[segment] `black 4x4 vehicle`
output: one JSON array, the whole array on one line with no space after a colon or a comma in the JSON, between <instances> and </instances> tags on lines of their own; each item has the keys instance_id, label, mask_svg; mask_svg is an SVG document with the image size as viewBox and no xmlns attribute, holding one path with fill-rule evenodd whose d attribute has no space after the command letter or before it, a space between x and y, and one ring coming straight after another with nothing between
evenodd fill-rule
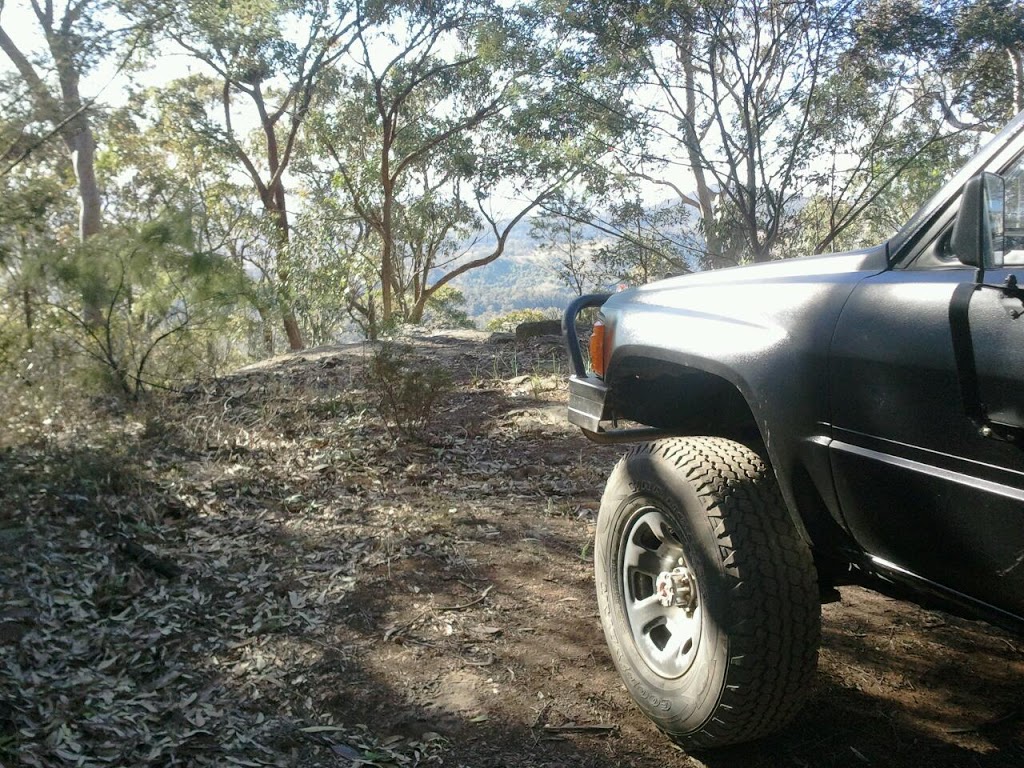
<instances>
[{"instance_id":1,"label":"black 4x4 vehicle","mask_svg":"<svg viewBox=\"0 0 1024 768\"><path fill-rule=\"evenodd\" d=\"M596 582L602 623L613 660L637 705L669 735L688 747L709 747L753 739L779 728L796 713L815 671L822 599L835 597L835 585L857 583L893 590L1020 631L1024 630L1024 245L1024 113L1020 114L890 241L864 251L682 276L616 294L581 297L568 308L564 323L575 373L570 382L569 420L596 441L639 442L617 464L606 486L597 523ZM585 306L603 307L591 344L592 373L587 373L575 329L576 316Z\"/></svg>"}]
</instances>

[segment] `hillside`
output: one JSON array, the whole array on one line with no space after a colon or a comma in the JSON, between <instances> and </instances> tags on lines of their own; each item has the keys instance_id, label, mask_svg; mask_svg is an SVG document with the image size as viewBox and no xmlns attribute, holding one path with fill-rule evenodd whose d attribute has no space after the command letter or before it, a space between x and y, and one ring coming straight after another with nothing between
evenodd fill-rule
<instances>
[{"instance_id":1,"label":"hillside","mask_svg":"<svg viewBox=\"0 0 1024 768\"><path fill-rule=\"evenodd\" d=\"M558 258L541 248L529 235L528 222L513 230L507 242L505 251L500 258L488 265L466 273L455 279L451 284L463 293L467 313L481 329L493 318L516 310L537 309L558 315L575 295L557 276ZM470 249L466 258L477 258L490 252L495 241L491 238L481 240Z\"/></svg>"},{"instance_id":2,"label":"hillside","mask_svg":"<svg viewBox=\"0 0 1024 768\"><path fill-rule=\"evenodd\" d=\"M59 417L22 423L21 434L0 456L0 766L441 766L482 768L710 766L714 768L1019 766L1024 758L1024 652L1018 640L992 629L851 588L824 610L824 641L815 691L799 720L779 737L719 754L685 756L638 714L618 681L603 641L593 593L591 544L601 488L620 448L593 446L565 423L562 351L557 338L517 346L506 338L454 331L411 338L409 348L386 355L363 343L284 356L179 393L159 393L129 412L106 402L65 403Z\"/></svg>"}]
</instances>

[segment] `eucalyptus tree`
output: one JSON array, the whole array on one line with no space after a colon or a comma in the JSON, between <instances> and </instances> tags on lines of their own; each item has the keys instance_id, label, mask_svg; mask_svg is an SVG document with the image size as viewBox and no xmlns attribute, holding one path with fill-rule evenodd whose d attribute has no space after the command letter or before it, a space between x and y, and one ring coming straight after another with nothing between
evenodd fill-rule
<instances>
[{"instance_id":1,"label":"eucalyptus tree","mask_svg":"<svg viewBox=\"0 0 1024 768\"><path fill-rule=\"evenodd\" d=\"M563 195L543 206L543 213L534 218L531 232L547 251L558 259L557 274L577 295L604 288L610 283L638 285L671 275L685 274L701 266L705 252L700 241L694 236L690 207L679 203L651 204L627 178L618 178L598 185L592 194Z\"/></svg>"},{"instance_id":2,"label":"eucalyptus tree","mask_svg":"<svg viewBox=\"0 0 1024 768\"><path fill-rule=\"evenodd\" d=\"M92 124L93 101L82 96L81 81L110 50L112 41L102 18L109 5L101 0L68 0L62 5L49 0L29 0L30 11L37 24L45 50L26 50L15 39L23 41L32 37L23 29L12 29L6 0L0 0L0 47L18 73L34 106L37 120L48 127L48 134L57 135L63 142L76 179L79 202L79 236L83 241L99 232L102 224L102 200L95 169L96 144Z\"/></svg>"},{"instance_id":3,"label":"eucalyptus tree","mask_svg":"<svg viewBox=\"0 0 1024 768\"><path fill-rule=\"evenodd\" d=\"M935 111L950 128L963 131L992 132L1017 113L1024 110L1024 6L1017 0L942 0L938 3L919 0L869 0L859 12L854 53L869 62L876 73L906 72L912 75L912 89L929 99Z\"/></svg>"},{"instance_id":4,"label":"eucalyptus tree","mask_svg":"<svg viewBox=\"0 0 1024 768\"><path fill-rule=\"evenodd\" d=\"M592 35L600 55L630 76L637 105L632 115L638 131L648 136L648 144L638 154L621 153L614 159L622 172L668 189L678 201L697 210L707 251L703 261L709 266L733 265L748 255L756 262L768 259L787 222L787 213L801 194L800 172L806 164L818 130L811 109L812 100L839 48L841 28L829 3L758 0L688 2L684 0L654 9L643 3L572 4L565 22Z\"/></svg>"},{"instance_id":5,"label":"eucalyptus tree","mask_svg":"<svg viewBox=\"0 0 1024 768\"><path fill-rule=\"evenodd\" d=\"M530 237L539 244L540 250L555 258L555 272L560 282L566 285L578 296L597 290L607 282L607 274L594 257L597 246L594 232L588 232L586 224L563 214L567 208L574 207L575 200L570 199L556 208L549 208L531 219Z\"/></svg>"},{"instance_id":6,"label":"eucalyptus tree","mask_svg":"<svg viewBox=\"0 0 1024 768\"><path fill-rule=\"evenodd\" d=\"M232 157L217 145L197 140L189 121L182 119L180 82L171 87L151 87L133 92L122 106L111 111L99 137L105 149L99 155L98 166L106 181L107 208L110 225L129 230L153 221L166 221L169 215L187 223L188 237L193 252L209 254L221 273L227 270L248 278L232 284L233 296L225 298L224 306L232 306L234 312L221 323L219 347L236 346L241 335L254 354L273 354L274 348L271 330L276 321L267 315L267 307L273 306L272 273L276 240L274 228L252 203L252 190L245 178L233 172ZM259 324L252 320L253 311L260 316Z\"/></svg>"},{"instance_id":7,"label":"eucalyptus tree","mask_svg":"<svg viewBox=\"0 0 1024 768\"><path fill-rule=\"evenodd\" d=\"M850 0L671 0L655 8L643 2L571 2L560 11L562 28L588 43L596 67L629 81L634 107L622 118L630 120L644 144L614 154L615 166L624 176L666 189L675 200L694 211L705 251L697 261L708 267L726 266L749 260L762 261L788 253L807 217L798 216L809 198L828 200L817 209L826 219L810 249L825 250L867 210L920 153L950 133L934 120L920 120L926 100L906 87L913 75L889 69L881 78L868 58L855 56L861 5Z\"/></svg>"},{"instance_id":8,"label":"eucalyptus tree","mask_svg":"<svg viewBox=\"0 0 1024 768\"><path fill-rule=\"evenodd\" d=\"M648 206L641 198L627 194L610 204L600 224L602 230L616 234L615 243L602 245L597 254L597 259L618 282L632 285L643 284L666 277L688 273L700 262L703 252L689 233L689 207L680 205Z\"/></svg>"},{"instance_id":9,"label":"eucalyptus tree","mask_svg":"<svg viewBox=\"0 0 1024 768\"><path fill-rule=\"evenodd\" d=\"M585 173L588 161L607 150L607 139L602 138L604 115L572 87L575 58L548 30L543 19L527 6L510 7L490 0L443 0L433 3L358 1L358 40L340 76L337 99L316 118L315 141L332 162L333 187L364 225L377 250L372 256L378 290L364 296L363 310L373 330L400 322L419 322L431 298L458 276L499 259L514 227L570 180Z\"/></svg>"},{"instance_id":10,"label":"eucalyptus tree","mask_svg":"<svg viewBox=\"0 0 1024 768\"><path fill-rule=\"evenodd\" d=\"M274 293L291 350L305 346L293 308L287 252L291 235L287 173L299 149L301 131L325 76L354 42L358 19L346 3L329 0L268 0L256 3L197 0L184 4L147 0L122 4L124 12L135 17L162 18L161 33L198 64L199 70L177 89L183 111L197 139L220 148L246 176L273 231Z\"/></svg>"},{"instance_id":11,"label":"eucalyptus tree","mask_svg":"<svg viewBox=\"0 0 1024 768\"><path fill-rule=\"evenodd\" d=\"M24 86L16 75L0 78L0 162L7 171L0 176L0 197L4 202L0 209L0 368L5 368L36 342L39 299L46 289L40 280L38 265L40 255L53 252L69 241L74 241L77 227L74 194L67 183L71 176L66 155L55 143L43 140L32 128L37 124L33 108L24 97Z\"/></svg>"},{"instance_id":12,"label":"eucalyptus tree","mask_svg":"<svg viewBox=\"0 0 1024 768\"><path fill-rule=\"evenodd\" d=\"M33 118L13 147L15 152L6 151L1 174L6 175L40 151L54 139L63 144L65 163L73 174L78 203L78 240L83 243L100 233L103 222L103 201L96 170L96 143L94 133L95 99L83 96L82 80L115 49L119 35L109 28L109 20L104 16L111 6L104 0L66 0L62 3L51 0L29 0L29 4L8 4L8 0L0 0L0 47L16 73L32 108ZM99 297L94 286L83 288L79 300L89 322L100 323ZM21 26L26 18L36 27L34 31ZM25 47L37 38L41 41L37 49Z\"/></svg>"},{"instance_id":13,"label":"eucalyptus tree","mask_svg":"<svg viewBox=\"0 0 1024 768\"><path fill-rule=\"evenodd\" d=\"M924 2L920 0L870 0L852 8L849 47L838 57L838 69L826 79L817 99L817 110L828 117L820 144L832 152L821 157L809 177L813 182L808 204L794 218L798 225L786 245L791 253L859 246L888 237L975 151L982 138L1024 107L1024 5L1003 0Z\"/></svg>"}]
</instances>

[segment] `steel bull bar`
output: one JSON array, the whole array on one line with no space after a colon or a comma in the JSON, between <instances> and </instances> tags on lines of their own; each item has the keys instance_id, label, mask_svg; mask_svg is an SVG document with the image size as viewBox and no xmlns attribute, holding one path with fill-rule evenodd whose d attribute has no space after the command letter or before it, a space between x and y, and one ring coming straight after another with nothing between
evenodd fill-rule
<instances>
[{"instance_id":1,"label":"steel bull bar","mask_svg":"<svg viewBox=\"0 0 1024 768\"><path fill-rule=\"evenodd\" d=\"M568 380L569 395L568 421L581 429L585 437L596 443L607 444L645 441L671 436L671 432L649 427L617 428L617 421L610 397L610 389L601 378L588 374L580 344L576 322L579 315L584 309L602 306L613 294L607 293L581 295L567 306L562 321L562 331L565 338L573 373ZM611 428L606 428L603 422L611 422Z\"/></svg>"}]
</instances>

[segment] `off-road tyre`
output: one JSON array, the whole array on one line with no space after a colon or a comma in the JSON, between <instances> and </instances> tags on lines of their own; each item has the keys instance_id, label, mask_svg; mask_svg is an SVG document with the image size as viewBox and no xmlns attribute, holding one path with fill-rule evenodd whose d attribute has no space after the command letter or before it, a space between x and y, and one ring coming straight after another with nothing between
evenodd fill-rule
<instances>
[{"instance_id":1,"label":"off-road tyre","mask_svg":"<svg viewBox=\"0 0 1024 768\"><path fill-rule=\"evenodd\" d=\"M607 484L598 518L595 548L596 582L600 616L612 658L632 698L649 718L685 749L704 749L757 739L781 728L796 714L809 691L816 668L820 631L820 605L812 556L783 503L772 471L757 453L741 444L718 437L671 439L635 446L619 461ZM648 612L660 610L645 594L656 589L651 571L684 562L694 590L683 593L690 602L661 609L665 617L647 621Z\"/></svg>"}]
</instances>

